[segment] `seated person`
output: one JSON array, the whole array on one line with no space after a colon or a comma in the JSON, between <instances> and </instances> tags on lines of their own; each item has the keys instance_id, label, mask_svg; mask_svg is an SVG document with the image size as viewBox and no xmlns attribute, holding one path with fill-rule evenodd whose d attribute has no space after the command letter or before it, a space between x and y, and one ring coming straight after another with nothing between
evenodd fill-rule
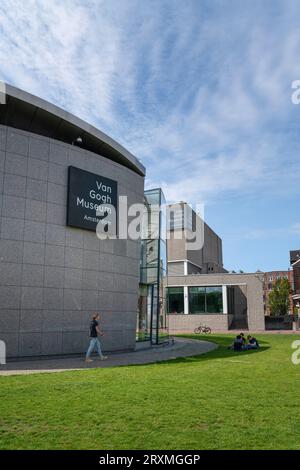
<instances>
[{"instance_id":1,"label":"seated person","mask_svg":"<svg viewBox=\"0 0 300 470\"><path fill-rule=\"evenodd\" d=\"M247 345L246 344L246 339L244 333L241 332L240 335L242 339L243 346Z\"/></svg>"},{"instance_id":2,"label":"seated person","mask_svg":"<svg viewBox=\"0 0 300 470\"><path fill-rule=\"evenodd\" d=\"M228 349L233 349L235 351L241 351L243 348L243 340L241 335L237 335L234 341L231 346L228 347Z\"/></svg>"},{"instance_id":3,"label":"seated person","mask_svg":"<svg viewBox=\"0 0 300 470\"><path fill-rule=\"evenodd\" d=\"M257 349L259 348L259 344L256 338L251 336L252 335L248 335L247 338L248 340L247 349Z\"/></svg>"}]
</instances>

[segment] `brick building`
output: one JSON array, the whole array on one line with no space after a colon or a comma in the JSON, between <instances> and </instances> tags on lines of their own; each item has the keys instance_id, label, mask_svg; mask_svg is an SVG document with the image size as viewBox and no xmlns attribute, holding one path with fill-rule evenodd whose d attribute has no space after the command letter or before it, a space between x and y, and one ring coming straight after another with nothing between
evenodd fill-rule
<instances>
[{"instance_id":1,"label":"brick building","mask_svg":"<svg viewBox=\"0 0 300 470\"><path fill-rule=\"evenodd\" d=\"M269 300L269 294L273 289L277 281L281 279L288 279L290 283L291 287L291 292L289 298L289 311L292 312L293 310L292 285L293 286L293 270L282 270L280 271L272 271L264 273L263 297L264 301L264 309L265 315L270 315L270 310L268 306Z\"/></svg>"},{"instance_id":2,"label":"brick building","mask_svg":"<svg viewBox=\"0 0 300 470\"><path fill-rule=\"evenodd\" d=\"M293 250L295 251L290 251L290 260L293 276L292 291L293 313L299 313L300 311L300 250Z\"/></svg>"}]
</instances>

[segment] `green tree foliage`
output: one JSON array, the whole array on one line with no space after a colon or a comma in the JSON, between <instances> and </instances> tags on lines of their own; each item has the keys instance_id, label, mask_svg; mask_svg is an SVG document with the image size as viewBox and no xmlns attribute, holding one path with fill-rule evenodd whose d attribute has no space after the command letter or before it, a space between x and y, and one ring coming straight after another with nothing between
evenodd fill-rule
<instances>
[{"instance_id":1,"label":"green tree foliage","mask_svg":"<svg viewBox=\"0 0 300 470\"><path fill-rule=\"evenodd\" d=\"M291 288L289 281L286 278L277 280L273 289L269 295L269 302L270 314L275 316L276 315L287 315L289 308L289 295Z\"/></svg>"}]
</instances>

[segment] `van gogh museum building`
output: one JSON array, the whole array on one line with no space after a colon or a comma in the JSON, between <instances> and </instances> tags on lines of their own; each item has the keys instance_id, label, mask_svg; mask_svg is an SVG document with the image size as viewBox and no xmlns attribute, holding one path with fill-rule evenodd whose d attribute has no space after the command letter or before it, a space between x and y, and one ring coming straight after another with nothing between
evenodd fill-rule
<instances>
[{"instance_id":1,"label":"van gogh museum building","mask_svg":"<svg viewBox=\"0 0 300 470\"><path fill-rule=\"evenodd\" d=\"M95 215L99 204L111 204L118 214L118 196L127 196L128 205L147 201L147 211L162 198L161 190L154 190L144 197L144 182L145 168L133 155L107 135L71 114L45 101L13 87L6 86L5 102L0 107L0 337L6 344L8 357L14 357L82 353L87 346L90 316L99 311L105 335L102 340L104 350L133 350L136 344L137 312L142 312L138 317L138 336L151 342L158 342L162 323L157 320L162 306L160 279L164 267L158 260L158 255L165 259L165 248L159 238L151 241L151 229L147 230L141 248L141 240L121 239L98 240L95 232L99 218ZM153 223L160 225L160 216L154 214Z\"/></svg>"},{"instance_id":2,"label":"van gogh museum building","mask_svg":"<svg viewBox=\"0 0 300 470\"><path fill-rule=\"evenodd\" d=\"M107 135L71 114L43 100L11 86L6 86L5 100L0 105L0 340L5 341L8 357L19 357L83 353L87 347L90 320L93 313L99 312L105 336L101 339L105 351L126 351L168 341L168 333L191 332L203 321L214 330L239 329L264 330L262 281L259 274L230 274L223 268L222 241L207 225L203 224L204 246L192 251L186 247L185 237L200 217L190 208L186 213L186 203L181 203L171 214L166 211L164 197L160 188L144 191L145 167L133 155ZM119 235L125 226L127 233L132 221L127 212L125 223L121 202L125 196L128 208L135 204L141 204L143 214L141 235L137 238ZM99 226L106 230L115 229L116 238L101 239L97 236Z\"/></svg>"}]
</instances>

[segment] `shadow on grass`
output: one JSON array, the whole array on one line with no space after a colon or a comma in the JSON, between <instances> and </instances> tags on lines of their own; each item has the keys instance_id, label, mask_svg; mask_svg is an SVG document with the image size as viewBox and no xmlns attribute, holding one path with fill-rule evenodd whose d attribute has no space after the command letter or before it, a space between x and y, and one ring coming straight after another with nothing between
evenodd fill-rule
<instances>
[{"instance_id":1,"label":"shadow on grass","mask_svg":"<svg viewBox=\"0 0 300 470\"><path fill-rule=\"evenodd\" d=\"M259 341L260 346L259 349L253 350L248 350L236 351L228 349L228 348L232 343L235 337L236 336L214 335L209 336L189 335L177 335L180 337L199 340L206 341L217 344L218 348L213 350L206 353L195 356L178 358L173 360L175 363L186 362L196 362L224 358L232 358L241 357L264 352L270 348L269 343L263 339Z\"/></svg>"},{"instance_id":2,"label":"shadow on grass","mask_svg":"<svg viewBox=\"0 0 300 470\"><path fill-rule=\"evenodd\" d=\"M206 341L217 344L219 347L211 351L193 356L180 357L172 359L159 360L154 363L144 364L138 364L145 366L150 366L156 364L168 364L168 365L184 363L188 364L223 358L234 358L247 356L261 353L267 351L270 347L268 342L264 340L259 340L260 348L255 350L250 350L236 351L228 349L236 336L215 335L207 336L202 336L190 334L176 335L176 337ZM131 365L129 367L133 366L135 367L138 365Z\"/></svg>"}]
</instances>

